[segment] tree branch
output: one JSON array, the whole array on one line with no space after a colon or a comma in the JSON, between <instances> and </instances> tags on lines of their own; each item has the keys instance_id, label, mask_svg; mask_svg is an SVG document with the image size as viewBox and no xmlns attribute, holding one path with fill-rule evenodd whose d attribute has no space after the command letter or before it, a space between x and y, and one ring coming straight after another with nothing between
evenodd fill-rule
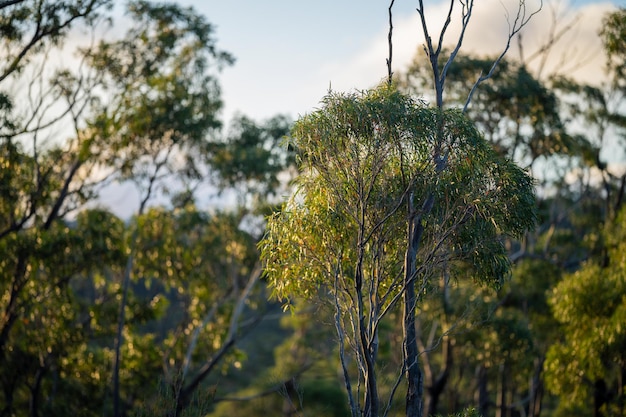
<instances>
[{"instance_id":1,"label":"tree branch","mask_svg":"<svg viewBox=\"0 0 626 417\"><path fill-rule=\"evenodd\" d=\"M393 50L392 37L393 28L392 13L392 8L394 4L395 0L391 0L388 10L389 22L388 43L388 47L389 55L387 61L386 59L387 64L388 76L388 84L391 85L392 83L392 78L393 74L392 69L392 54Z\"/></svg>"},{"instance_id":2,"label":"tree branch","mask_svg":"<svg viewBox=\"0 0 626 417\"><path fill-rule=\"evenodd\" d=\"M507 21L509 21L509 33L506 44L503 50L493 63L489 71L485 76L481 74L472 87L462 111L464 113L467 111L473 95L476 90L481 83L491 78L495 70L510 48L512 39L523 29L534 16L542 10L543 6L543 0L540 1L540 5L537 10L536 10L526 17L526 5L525 0L520 0L517 13L514 21L512 25L511 24L508 17L508 12L505 11L507 17Z\"/></svg>"}]
</instances>

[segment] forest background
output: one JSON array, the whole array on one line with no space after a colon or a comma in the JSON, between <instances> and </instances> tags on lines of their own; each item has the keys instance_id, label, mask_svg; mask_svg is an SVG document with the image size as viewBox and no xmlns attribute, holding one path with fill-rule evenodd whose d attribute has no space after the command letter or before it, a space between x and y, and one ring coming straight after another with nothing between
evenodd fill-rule
<instances>
[{"instance_id":1,"label":"forest background","mask_svg":"<svg viewBox=\"0 0 626 417\"><path fill-rule=\"evenodd\" d=\"M0 1L3 62L0 66L0 414L4 416L105 415L280 415L349 416L333 318L322 288L316 300L297 299L286 314L268 288L257 246L264 233L264 217L275 211L291 191L291 180L298 176L296 152L284 143L291 131L293 115L277 115L260 121L233 111L225 127L220 79L236 61L230 51L223 50L210 17L174 3L127 2L122 26L114 26L121 6L106 0L47 1ZM435 283L420 302L417 329L424 383L424 413L454 413L473 406L482 416L569 415L625 416L626 330L625 216L620 215L626 181L623 150L626 17L624 10L607 6L593 51L555 47L575 32L585 18L561 4L545 3L540 16L549 23L546 36L526 45L530 30L512 38L516 46L476 91L466 114L498 154L514 160L535 178L537 225L518 240L505 240L513 273L498 289L462 281ZM478 75L488 73L495 57L461 51L449 71L445 94L447 106L462 106ZM403 358L398 354L399 311L391 311L381 328L379 384L383 393L391 391ZM434 94L420 39L408 51L415 60L394 70L397 88L427 101ZM131 187L138 203L129 215L114 212L106 205L121 187ZM388 415L403 415L404 405L400 397L388 405ZM571 76L592 62L598 78ZM385 74L386 50L382 50L380 80ZM81 45L71 54L78 32Z\"/></svg>"}]
</instances>

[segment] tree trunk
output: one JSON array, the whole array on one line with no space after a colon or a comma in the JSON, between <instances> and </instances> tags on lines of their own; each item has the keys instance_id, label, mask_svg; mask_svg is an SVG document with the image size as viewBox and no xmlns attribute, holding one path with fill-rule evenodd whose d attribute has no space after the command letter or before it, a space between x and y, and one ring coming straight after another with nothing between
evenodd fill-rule
<instances>
[{"instance_id":1,"label":"tree trunk","mask_svg":"<svg viewBox=\"0 0 626 417\"><path fill-rule=\"evenodd\" d=\"M416 296L413 282L405 289L404 316L404 348L406 372L407 383L406 408L406 417L418 417L422 415L423 380L421 371L419 367L418 360L419 354L416 341L415 318L415 308Z\"/></svg>"},{"instance_id":2,"label":"tree trunk","mask_svg":"<svg viewBox=\"0 0 626 417\"><path fill-rule=\"evenodd\" d=\"M606 382L602 379L600 379L595 382L593 389L594 404L594 408L593 417L604 417L604 414L601 409L603 405L607 403L608 394Z\"/></svg>"},{"instance_id":3,"label":"tree trunk","mask_svg":"<svg viewBox=\"0 0 626 417\"><path fill-rule=\"evenodd\" d=\"M404 282L405 286L404 299L403 331L404 335L404 361L407 384L406 407L406 417L418 417L423 415L423 376L419 367L419 353L418 349L415 312L417 303L416 284L416 257L423 230L421 222L421 216L417 216L409 200L409 214L411 219L408 225L408 239L404 269ZM426 211L430 211L434 199L431 195L424 204L422 214Z\"/></svg>"},{"instance_id":4,"label":"tree trunk","mask_svg":"<svg viewBox=\"0 0 626 417\"><path fill-rule=\"evenodd\" d=\"M488 382L487 375L487 369L483 364L477 366L475 375L477 382L477 387L474 398L475 402L477 405L479 414L482 416L487 416L490 407L490 403L487 386Z\"/></svg>"},{"instance_id":5,"label":"tree trunk","mask_svg":"<svg viewBox=\"0 0 626 417\"><path fill-rule=\"evenodd\" d=\"M543 383L541 376L543 370L543 366L545 359L543 356L535 360L535 370L531 381L530 394L528 416L531 417L539 417L541 412L541 408L544 388Z\"/></svg>"},{"instance_id":6,"label":"tree trunk","mask_svg":"<svg viewBox=\"0 0 626 417\"><path fill-rule=\"evenodd\" d=\"M427 417L433 415L437 415L440 399L445 389L449 376L453 361L452 360L452 344L449 336L444 336L445 341L443 345L444 367L442 371L437 377L432 379L427 389L426 407L424 407L425 412L424 417Z\"/></svg>"},{"instance_id":7,"label":"tree trunk","mask_svg":"<svg viewBox=\"0 0 626 417\"><path fill-rule=\"evenodd\" d=\"M506 366L504 363L500 365L498 371L498 386L496 402L496 417L506 417L506 408L507 410L506 397L507 386L506 382L508 377L506 370Z\"/></svg>"}]
</instances>

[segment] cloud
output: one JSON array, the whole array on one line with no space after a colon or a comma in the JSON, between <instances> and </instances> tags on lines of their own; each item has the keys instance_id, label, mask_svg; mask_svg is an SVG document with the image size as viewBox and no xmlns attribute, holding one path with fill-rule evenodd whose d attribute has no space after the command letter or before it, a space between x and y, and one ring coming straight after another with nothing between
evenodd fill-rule
<instances>
[{"instance_id":1,"label":"cloud","mask_svg":"<svg viewBox=\"0 0 626 417\"><path fill-rule=\"evenodd\" d=\"M553 1L544 3L542 10L534 16L521 32L523 57L536 74L544 77L553 73L566 74L584 82L597 82L602 76L604 56L598 34L604 14L616 9L612 3L591 4L577 7L565 2ZM510 26L516 15L518 3L514 0L477 0L460 52L486 56L497 56L505 49ZM371 87L386 77L385 61L388 55L387 32L381 32L374 36L367 47L342 61L326 65L319 70L319 78L331 81L334 90L346 90ZM408 15L397 16L394 20L393 43L393 72L403 71L418 53L424 54L423 47L425 43L418 12ZM443 1L426 8L427 22L431 37L436 45L449 8L449 2ZM444 46L452 46L456 41L460 32L460 11L458 7L454 10L453 18L444 38ZM521 57L517 37L512 42L507 58L517 59ZM539 2L527 0L526 16L538 9ZM539 53L554 38L554 44L547 50L545 56Z\"/></svg>"}]
</instances>

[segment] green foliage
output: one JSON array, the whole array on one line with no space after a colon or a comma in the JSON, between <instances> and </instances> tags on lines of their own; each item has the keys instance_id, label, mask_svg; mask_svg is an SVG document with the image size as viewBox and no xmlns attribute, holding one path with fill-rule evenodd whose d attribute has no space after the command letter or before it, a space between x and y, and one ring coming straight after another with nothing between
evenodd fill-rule
<instances>
[{"instance_id":1,"label":"green foliage","mask_svg":"<svg viewBox=\"0 0 626 417\"><path fill-rule=\"evenodd\" d=\"M106 379L109 367L105 354L90 343L94 340L111 335L106 324L113 316L101 315L102 308L109 303L102 299L84 304L84 291L93 291L88 277L100 270L99 265L116 264L124 259L124 225L120 220L106 212L96 210L82 212L73 224L56 223L48 230L35 230L9 235L0 241L0 250L4 258L0 281L2 294L11 294L9 285L20 285L20 296L14 299L15 310L9 312L18 316L3 342L3 368L2 381L16 388L14 392L7 389L2 393L13 393L12 397L3 397L6 406L27 409L28 396L18 390L24 385L37 384L34 393L34 402L57 391L57 402L41 405L48 415L53 415L61 403L66 412L76 405L77 411L82 407L76 404L75 398L85 395L93 398L96 404L101 398L101 381ZM15 275L21 262L27 265L27 274L22 277Z\"/></svg>"},{"instance_id":2,"label":"green foliage","mask_svg":"<svg viewBox=\"0 0 626 417\"><path fill-rule=\"evenodd\" d=\"M112 7L112 0L70 0L54 1L26 0L27 1L3 2L0 6L0 37L3 41L5 46L3 59L0 65L0 81L15 72L19 72L41 52L50 46L59 44L63 42L70 29L81 21L85 21L89 24L93 23L101 15L103 10Z\"/></svg>"},{"instance_id":3,"label":"green foliage","mask_svg":"<svg viewBox=\"0 0 626 417\"><path fill-rule=\"evenodd\" d=\"M555 154L564 155L580 153L586 144L580 137L568 135L562 121L560 104L556 93L549 85L533 76L524 65L504 59L499 64L490 79L483 83L473 96L467 115L499 153L529 166L538 158L551 156ZM447 78L448 96L447 100L456 104L464 104L468 93L479 75L488 73L494 61L493 57L478 57L460 54L450 67ZM420 90L429 80L428 68L430 64L422 55L418 55L403 77L402 88L409 91Z\"/></svg>"},{"instance_id":4,"label":"green foliage","mask_svg":"<svg viewBox=\"0 0 626 417\"><path fill-rule=\"evenodd\" d=\"M565 278L552 290L550 302L554 316L560 323L564 338L550 347L546 361L546 383L550 390L561 398L563 404L567 403L577 406L589 406L591 398L595 399L595 407L610 407L624 400L618 396L621 391L620 375L626 368L626 329L623 325L626 321L626 276L624 272L625 257L626 217L623 212L605 233L607 251L604 257L596 261L589 261L578 271Z\"/></svg>"},{"instance_id":5,"label":"green foliage","mask_svg":"<svg viewBox=\"0 0 626 417\"><path fill-rule=\"evenodd\" d=\"M409 200L416 206L422 206L432 192L435 196L435 207L425 219L425 236L418 255L420 273L430 276L443 266L444 258L459 272L471 270L476 279L498 285L507 273L508 263L502 242L496 237L501 233L519 235L534 223L532 183L528 176L511 162L497 156L468 120L454 109L441 113L390 88L381 87L364 93L328 95L324 100L322 109L298 120L292 133L294 147L298 153L301 172L298 192L283 209L269 220L266 236L261 246L269 281L278 297L285 298L292 294L311 298L322 284L331 289L337 277L344 286L353 281L357 241L364 245L367 276L377 280L383 297L396 283L406 242L402 237L406 228L404 206ZM444 154L445 168L439 175L434 158L437 148Z\"/></svg>"},{"instance_id":6,"label":"green foliage","mask_svg":"<svg viewBox=\"0 0 626 417\"><path fill-rule=\"evenodd\" d=\"M136 1L128 4L128 16L136 23L121 40L110 42L102 41L95 49L84 51L90 67L97 71L107 94L101 100L107 104L96 111L90 125L93 129L89 141L90 151L99 157L102 163L120 169L123 177L137 180L147 176L153 167L163 168L168 172L179 172L188 177L197 178L200 171L200 163L206 160L208 153L207 135L222 125L216 115L222 104L215 71L234 60L229 54L217 49L211 25L191 8L184 9L176 5ZM177 153L178 163L170 156Z\"/></svg>"},{"instance_id":7,"label":"green foliage","mask_svg":"<svg viewBox=\"0 0 626 417\"><path fill-rule=\"evenodd\" d=\"M286 116L276 116L259 125L246 116L237 115L232 122L227 137L223 140L212 145L211 165L219 174L221 188L242 187L248 192L263 196L275 192L279 184L278 174L285 171L293 162L293 155L286 151L280 146L289 132L291 123Z\"/></svg>"},{"instance_id":8,"label":"green foliage","mask_svg":"<svg viewBox=\"0 0 626 417\"><path fill-rule=\"evenodd\" d=\"M626 9L622 7L612 13L608 14L605 18L600 32L600 36L603 42L605 51L607 55L607 66L609 70L613 75L614 85L622 90L626 88L626 84L624 81L626 77Z\"/></svg>"}]
</instances>

